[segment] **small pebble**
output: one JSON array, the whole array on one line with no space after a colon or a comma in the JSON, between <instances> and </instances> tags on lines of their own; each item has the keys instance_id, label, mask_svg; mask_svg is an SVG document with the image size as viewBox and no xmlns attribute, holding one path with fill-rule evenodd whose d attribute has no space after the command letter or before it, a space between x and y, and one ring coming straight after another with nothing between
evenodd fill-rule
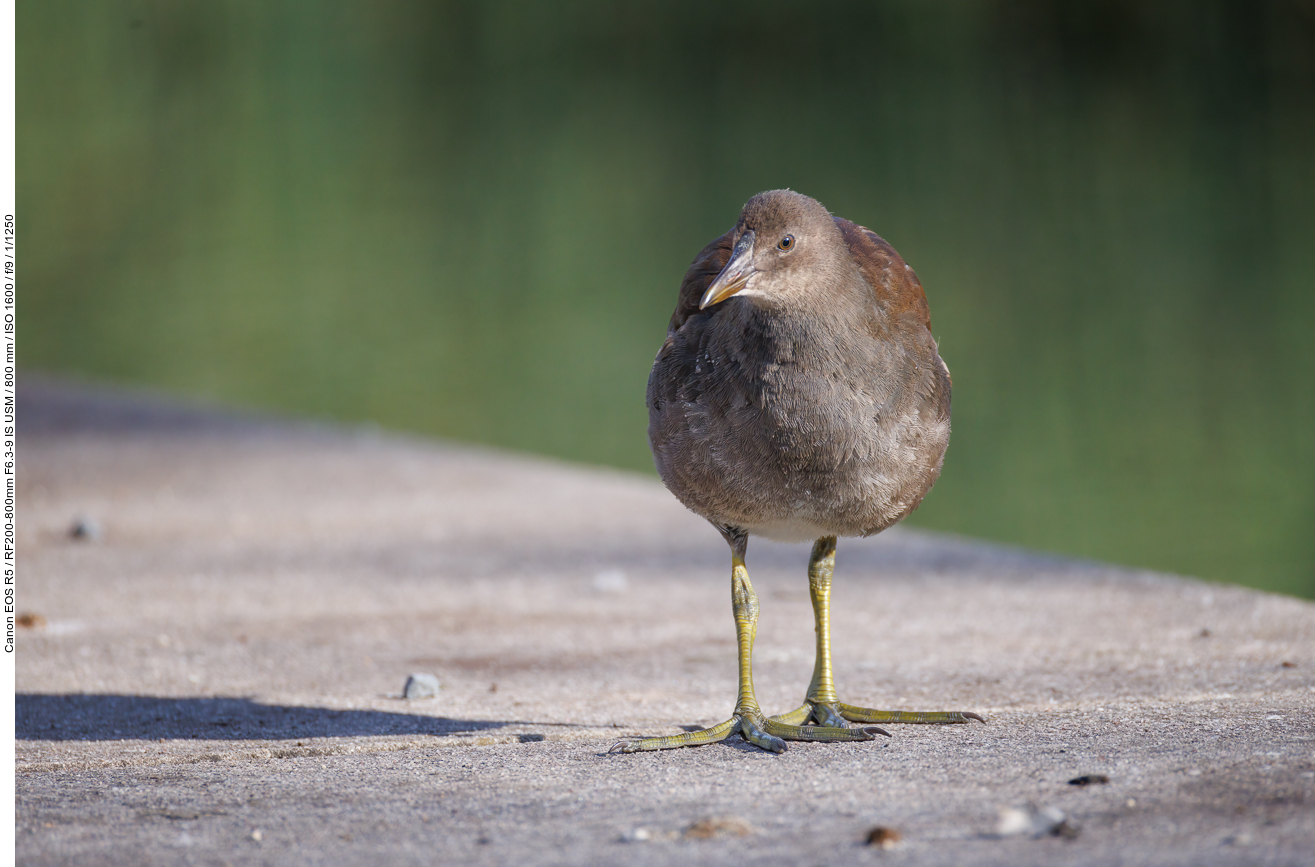
<instances>
[{"instance_id":1,"label":"small pebble","mask_svg":"<svg viewBox=\"0 0 1315 867\"><path fill-rule=\"evenodd\" d=\"M885 849L892 849L902 841L902 834L897 830L883 826L875 826L869 831L866 841L868 845L875 846Z\"/></svg>"},{"instance_id":2,"label":"small pebble","mask_svg":"<svg viewBox=\"0 0 1315 867\"><path fill-rule=\"evenodd\" d=\"M711 817L699 820L688 827L683 834L685 839L711 839L719 837L737 836L741 837L751 835L754 831L753 826L744 819L732 816L726 817Z\"/></svg>"},{"instance_id":3,"label":"small pebble","mask_svg":"<svg viewBox=\"0 0 1315 867\"><path fill-rule=\"evenodd\" d=\"M439 681L435 675L426 673L412 673L406 681L403 692L403 697L407 699L416 699L436 696L440 687Z\"/></svg>"},{"instance_id":4,"label":"small pebble","mask_svg":"<svg viewBox=\"0 0 1315 867\"><path fill-rule=\"evenodd\" d=\"M628 587L628 580L624 571L612 569L599 572L592 579L593 590L604 593L617 593L624 592Z\"/></svg>"},{"instance_id":5,"label":"small pebble","mask_svg":"<svg viewBox=\"0 0 1315 867\"><path fill-rule=\"evenodd\" d=\"M1056 836L1071 838L1078 836L1080 829L1068 820L1063 811L1051 806L1039 809L1029 808L1009 808L1000 811L996 834L999 837L1026 835L1036 838L1047 836Z\"/></svg>"},{"instance_id":6,"label":"small pebble","mask_svg":"<svg viewBox=\"0 0 1315 867\"><path fill-rule=\"evenodd\" d=\"M644 843L671 842L677 840L681 837L680 832L673 830L664 830L647 827L637 827L623 833L619 838L619 842L628 843Z\"/></svg>"},{"instance_id":7,"label":"small pebble","mask_svg":"<svg viewBox=\"0 0 1315 867\"><path fill-rule=\"evenodd\" d=\"M1032 815L1030 811L1017 808L1002 809L999 813L996 831L996 835L1000 837L1015 836L1028 833L1032 833L1033 829Z\"/></svg>"},{"instance_id":8,"label":"small pebble","mask_svg":"<svg viewBox=\"0 0 1315 867\"><path fill-rule=\"evenodd\" d=\"M546 740L546 735L539 733L518 734L518 741L521 743L531 743L542 742Z\"/></svg>"},{"instance_id":9,"label":"small pebble","mask_svg":"<svg viewBox=\"0 0 1315 867\"><path fill-rule=\"evenodd\" d=\"M1068 839L1073 839L1080 835L1080 829L1077 825L1072 823L1065 819L1053 827L1050 831L1050 835Z\"/></svg>"},{"instance_id":10,"label":"small pebble","mask_svg":"<svg viewBox=\"0 0 1315 867\"><path fill-rule=\"evenodd\" d=\"M1096 784L1106 784L1110 782L1109 777L1102 774L1091 774L1077 777L1068 781L1068 784L1074 786L1086 786Z\"/></svg>"},{"instance_id":11,"label":"small pebble","mask_svg":"<svg viewBox=\"0 0 1315 867\"><path fill-rule=\"evenodd\" d=\"M260 842L263 840L263 833L261 829L256 829L251 832L250 836L253 841Z\"/></svg>"},{"instance_id":12,"label":"small pebble","mask_svg":"<svg viewBox=\"0 0 1315 867\"><path fill-rule=\"evenodd\" d=\"M69 528L69 534L71 538L84 541L98 541L102 534L102 528L96 520L87 516L77 516Z\"/></svg>"},{"instance_id":13,"label":"small pebble","mask_svg":"<svg viewBox=\"0 0 1315 867\"><path fill-rule=\"evenodd\" d=\"M30 612L18 614L16 618L16 625L22 628L41 628L47 625L47 621L45 617L37 613Z\"/></svg>"}]
</instances>

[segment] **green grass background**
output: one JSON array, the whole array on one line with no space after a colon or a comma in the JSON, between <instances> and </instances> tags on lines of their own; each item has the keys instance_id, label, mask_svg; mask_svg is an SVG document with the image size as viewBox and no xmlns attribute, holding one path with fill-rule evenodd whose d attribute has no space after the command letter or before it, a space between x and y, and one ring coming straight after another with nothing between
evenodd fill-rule
<instances>
[{"instance_id":1,"label":"green grass background","mask_svg":"<svg viewBox=\"0 0 1315 867\"><path fill-rule=\"evenodd\" d=\"M919 273L930 298L935 332L954 377L954 434L943 477L912 521L921 526L1315 597L1315 4L1308 2L818 2L308 2L20 0L18 11L18 192L22 252L20 367L160 387L250 406L349 420L653 472L645 441L644 385L685 267L702 245L732 224L744 199L765 188L794 187L887 237Z\"/></svg>"}]
</instances>

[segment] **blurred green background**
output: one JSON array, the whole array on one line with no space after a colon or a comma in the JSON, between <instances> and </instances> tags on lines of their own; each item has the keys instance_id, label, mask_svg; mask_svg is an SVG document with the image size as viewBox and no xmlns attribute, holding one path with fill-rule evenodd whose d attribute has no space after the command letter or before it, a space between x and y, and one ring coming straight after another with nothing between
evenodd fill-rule
<instances>
[{"instance_id":1,"label":"blurred green background","mask_svg":"<svg viewBox=\"0 0 1315 867\"><path fill-rule=\"evenodd\" d=\"M729 228L750 194L788 185L887 237L918 272L930 297L935 332L954 377L954 434L943 477L912 521L922 526L1315 597L1315 2L944 0L845 2L293 2L20 0L18 11L18 155L22 277L21 367L160 387L241 404L471 440L653 473L645 438L644 384L686 265L705 242Z\"/></svg>"}]
</instances>

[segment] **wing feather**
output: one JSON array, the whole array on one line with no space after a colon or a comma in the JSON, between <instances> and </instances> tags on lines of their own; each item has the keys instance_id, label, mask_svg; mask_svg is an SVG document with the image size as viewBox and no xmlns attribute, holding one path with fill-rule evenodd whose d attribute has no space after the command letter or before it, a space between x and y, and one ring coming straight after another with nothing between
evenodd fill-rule
<instances>
[{"instance_id":1,"label":"wing feather","mask_svg":"<svg viewBox=\"0 0 1315 867\"><path fill-rule=\"evenodd\" d=\"M921 322L930 333L931 325L929 308L924 291L914 272L887 242L871 230L839 217L833 217L863 277L873 289L878 306L883 308L892 323L910 316Z\"/></svg>"},{"instance_id":2,"label":"wing feather","mask_svg":"<svg viewBox=\"0 0 1315 867\"><path fill-rule=\"evenodd\" d=\"M707 288L721 271L729 260L732 248L733 229L706 246L698 255L690 266L682 282L677 304L668 326L668 334L674 334L688 318L698 312L700 301Z\"/></svg>"}]
</instances>

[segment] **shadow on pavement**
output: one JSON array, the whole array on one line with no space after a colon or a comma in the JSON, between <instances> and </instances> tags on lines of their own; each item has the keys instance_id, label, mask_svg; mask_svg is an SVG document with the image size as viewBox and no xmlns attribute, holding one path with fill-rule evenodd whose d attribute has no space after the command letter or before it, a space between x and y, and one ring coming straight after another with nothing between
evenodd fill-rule
<instances>
[{"instance_id":1,"label":"shadow on pavement","mask_svg":"<svg viewBox=\"0 0 1315 867\"><path fill-rule=\"evenodd\" d=\"M523 721L462 720L416 714L369 710L340 710L327 708L269 705L242 698L173 698L109 694L18 694L16 698L16 737L20 740L64 741L167 740L194 738L208 740L279 740L309 738L421 734L439 735L483 731L510 725L553 725Z\"/></svg>"}]
</instances>

